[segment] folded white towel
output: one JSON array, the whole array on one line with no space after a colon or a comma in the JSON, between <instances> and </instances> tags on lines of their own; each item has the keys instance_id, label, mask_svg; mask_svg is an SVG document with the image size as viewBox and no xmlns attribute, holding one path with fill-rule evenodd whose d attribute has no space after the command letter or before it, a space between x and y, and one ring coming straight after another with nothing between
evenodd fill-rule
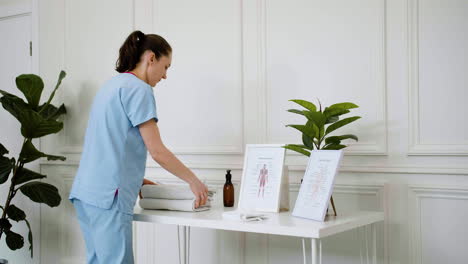
<instances>
[{"instance_id":1,"label":"folded white towel","mask_svg":"<svg viewBox=\"0 0 468 264\"><path fill-rule=\"evenodd\" d=\"M162 199L144 198L139 201L140 207L144 209L167 210L183 211L192 212L196 212L208 210L211 208L211 199L208 199L205 205L200 206L197 208L195 208L195 199Z\"/></svg>"},{"instance_id":2,"label":"folded white towel","mask_svg":"<svg viewBox=\"0 0 468 264\"><path fill-rule=\"evenodd\" d=\"M184 200L188 199L193 200L195 197L189 186L190 185L185 185L163 184L157 185L143 185L141 189L141 194L143 198L165 199L169 199ZM216 191L208 190L208 197L212 197Z\"/></svg>"}]
</instances>

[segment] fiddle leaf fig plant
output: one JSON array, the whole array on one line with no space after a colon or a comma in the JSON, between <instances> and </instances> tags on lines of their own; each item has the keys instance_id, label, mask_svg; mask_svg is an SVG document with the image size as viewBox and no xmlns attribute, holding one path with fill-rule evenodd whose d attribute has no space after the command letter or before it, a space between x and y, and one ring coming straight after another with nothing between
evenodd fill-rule
<instances>
[{"instance_id":1,"label":"fiddle leaf fig plant","mask_svg":"<svg viewBox=\"0 0 468 264\"><path fill-rule=\"evenodd\" d=\"M330 135L332 132L361 118L360 116L347 117L340 120L340 116L350 113L350 109L359 108L356 104L348 102L334 104L322 110L322 106L319 100L319 108L317 109L316 105L308 101L298 99L294 99L289 101L291 101L303 107L305 109L289 109L288 112L304 116L306 120L305 124L301 125L295 124L290 124L285 126L294 128L302 133L302 144L289 144L283 147L309 157L312 150L339 150L348 146L342 144L342 140L352 139L358 142L358 137L351 134L347 134L336 136ZM331 203L336 216L336 210L332 195L331 197Z\"/></svg>"},{"instance_id":2,"label":"fiddle leaf fig plant","mask_svg":"<svg viewBox=\"0 0 468 264\"><path fill-rule=\"evenodd\" d=\"M28 228L28 239L30 246L31 259L33 255L33 240L30 222L26 219L26 213L12 202L15 197L20 192L36 203L44 203L51 207L59 206L61 199L58 190L54 185L39 181L47 176L25 168L26 164L41 158L64 161L66 157L46 154L38 150L33 143L33 139L59 132L63 127L63 123L57 119L67 113L64 104L57 107L51 104L52 99L66 74L63 70L59 75L57 83L48 100L40 104L44 83L39 76L32 74L19 75L16 79L16 86L23 94L26 101L15 95L0 89L0 102L5 110L15 117L21 125L20 133L24 138L22 147L18 157L6 157L9 152L5 146L0 143L0 184L6 184L11 174L10 185L4 207L0 205L1 214L0 223L0 239L5 233L7 246L12 250L20 249L25 245L23 236L13 231L11 221L19 222L24 221Z\"/></svg>"}]
</instances>

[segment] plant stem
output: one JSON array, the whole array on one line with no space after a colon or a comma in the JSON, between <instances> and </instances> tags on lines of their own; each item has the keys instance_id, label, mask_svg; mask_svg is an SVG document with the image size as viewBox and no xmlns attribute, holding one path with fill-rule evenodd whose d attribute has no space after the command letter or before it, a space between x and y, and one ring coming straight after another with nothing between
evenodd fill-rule
<instances>
[{"instance_id":1,"label":"plant stem","mask_svg":"<svg viewBox=\"0 0 468 264\"><path fill-rule=\"evenodd\" d=\"M14 189L14 185L12 180L10 186L10 187L6 203L3 210L1 219L6 219L6 212L14 195L13 196ZM3 227L0 227L0 239L1 239L3 232ZM12 175L15 175L17 170L16 169L16 165L14 169L14 174Z\"/></svg>"}]
</instances>

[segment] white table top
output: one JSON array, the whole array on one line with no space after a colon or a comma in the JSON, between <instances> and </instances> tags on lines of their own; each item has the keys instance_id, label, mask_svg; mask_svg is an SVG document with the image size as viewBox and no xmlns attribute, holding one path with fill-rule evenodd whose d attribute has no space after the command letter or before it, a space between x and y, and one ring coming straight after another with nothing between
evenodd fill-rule
<instances>
[{"instance_id":1,"label":"white table top","mask_svg":"<svg viewBox=\"0 0 468 264\"><path fill-rule=\"evenodd\" d=\"M291 236L309 238L321 238L370 224L379 222L384 220L384 216L383 212L371 211L361 211L334 216L327 216L325 222L320 222L291 216L291 211L276 213L266 213L269 219L258 222L245 222L228 219L223 219L222 212L235 210L232 208L226 208L221 205L213 207L208 211L196 212L184 212L160 210L146 210L136 207L134 211L134 221L147 222L162 224L169 224L234 231L258 233Z\"/></svg>"}]
</instances>

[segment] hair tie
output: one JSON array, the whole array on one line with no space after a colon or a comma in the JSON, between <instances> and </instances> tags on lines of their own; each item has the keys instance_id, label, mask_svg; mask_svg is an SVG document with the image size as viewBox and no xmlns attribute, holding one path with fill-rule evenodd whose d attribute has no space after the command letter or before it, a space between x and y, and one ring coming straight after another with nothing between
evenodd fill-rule
<instances>
[{"instance_id":1,"label":"hair tie","mask_svg":"<svg viewBox=\"0 0 468 264\"><path fill-rule=\"evenodd\" d=\"M140 34L138 34L137 38L137 42L140 42L144 40L146 36L143 32L140 32Z\"/></svg>"}]
</instances>

